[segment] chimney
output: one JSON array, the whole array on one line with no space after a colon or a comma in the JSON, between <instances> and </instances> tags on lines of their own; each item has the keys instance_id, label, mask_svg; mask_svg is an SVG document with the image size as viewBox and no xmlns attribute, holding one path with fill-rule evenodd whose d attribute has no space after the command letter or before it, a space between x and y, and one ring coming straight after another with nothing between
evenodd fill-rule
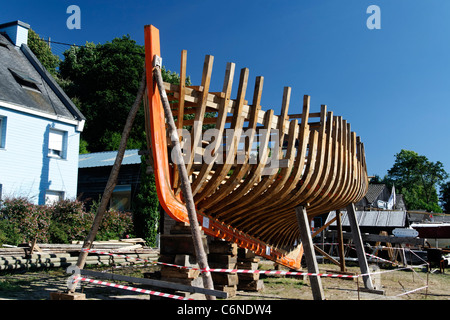
<instances>
[{"instance_id":1,"label":"chimney","mask_svg":"<svg viewBox=\"0 0 450 320\"><path fill-rule=\"evenodd\" d=\"M10 39L15 46L19 47L23 44L27 45L28 34L28 30L31 26L21 21L17 20L17 21L10 22L8 23L0 24L0 31L1 33L5 33Z\"/></svg>"}]
</instances>

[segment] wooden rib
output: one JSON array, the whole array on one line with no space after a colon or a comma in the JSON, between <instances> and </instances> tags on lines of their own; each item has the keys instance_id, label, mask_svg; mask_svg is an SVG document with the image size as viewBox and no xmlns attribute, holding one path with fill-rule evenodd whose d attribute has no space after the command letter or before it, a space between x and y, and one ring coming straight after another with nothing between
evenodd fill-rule
<instances>
[{"instance_id":1,"label":"wooden rib","mask_svg":"<svg viewBox=\"0 0 450 320\"><path fill-rule=\"evenodd\" d=\"M198 108L196 109L195 120L196 123L192 129L191 134L191 151L190 158L186 164L187 172L192 175L192 168L194 161L195 156L197 152L197 148L201 140L202 129L203 121L207 104L207 100L208 96L212 70L214 57L208 54L205 58L202 77L202 90Z\"/></svg>"},{"instance_id":2,"label":"wooden rib","mask_svg":"<svg viewBox=\"0 0 450 320\"><path fill-rule=\"evenodd\" d=\"M177 121L176 125L178 130L182 129L183 127L184 110L185 100L184 100L186 84L186 75L187 55L187 51L183 49L181 53L180 72L180 76L179 95L180 99L178 101L178 108ZM177 166L173 166L173 179L172 184L173 188L180 189L179 182L179 174ZM180 142L182 139L180 134L180 136Z\"/></svg>"},{"instance_id":3,"label":"wooden rib","mask_svg":"<svg viewBox=\"0 0 450 320\"><path fill-rule=\"evenodd\" d=\"M247 162L245 162L244 165L238 165L235 169L235 171L232 176L227 182L229 185L229 187L222 186L221 188L225 188L224 192L220 198L223 199L225 195L227 195L234 191L244 174L248 172L249 166ZM282 107L282 111L280 117L278 118L279 122L278 127L278 132L284 132L284 128L287 121L287 116L290 98L290 91L291 91L289 87L285 87L283 95ZM280 159L282 156L282 149L284 138L283 139L284 134L279 134L279 148L278 153ZM224 206L228 206L232 205L228 199L226 202L222 202L216 205L214 210L217 211L221 210ZM256 114L252 113L249 123L249 127L251 126L252 130L256 128ZM247 208L254 207L259 202L257 201L252 204L248 203ZM269 201L267 198L271 193L270 189L266 189L266 199ZM215 199L211 204L217 203L217 198ZM248 154L251 150L246 150ZM258 111L255 108L254 112ZM244 205L248 202L243 202ZM230 197L234 197L231 194Z\"/></svg>"},{"instance_id":4,"label":"wooden rib","mask_svg":"<svg viewBox=\"0 0 450 320\"><path fill-rule=\"evenodd\" d=\"M225 162L220 169L215 172L202 191L197 194L196 202L213 194L225 178L230 170L236 156L238 144L240 137L240 132L243 126L243 120L242 111L244 104L245 96L248 80L248 76L249 72L247 68L241 70L239 86L236 102L238 102L233 111L233 118L231 126L235 131L235 133L231 140L230 148L227 153Z\"/></svg>"},{"instance_id":5,"label":"wooden rib","mask_svg":"<svg viewBox=\"0 0 450 320\"><path fill-rule=\"evenodd\" d=\"M314 172L314 165L317 158L317 149L318 137L319 135L317 131L312 131L310 135L309 143L308 162L305 170L304 179L302 176L302 180L308 183L310 180ZM249 232L254 232L258 234L258 236L262 236L269 233L274 232L278 229L275 229L284 221L277 219L272 220L266 219L270 222L268 226L263 228L259 225L254 224L249 226L250 227ZM258 220L253 217L252 221ZM239 222L236 226L240 226Z\"/></svg>"},{"instance_id":6,"label":"wooden rib","mask_svg":"<svg viewBox=\"0 0 450 320\"><path fill-rule=\"evenodd\" d=\"M293 165L294 167L292 173L284 187L278 194L278 199L272 202L276 207L280 204L286 204L286 197L290 198L289 193L296 187L299 180L303 173L303 168L304 170L308 143L310 134L308 122L309 118L310 102L310 97L306 95L303 98L303 104L302 121L301 121L298 139L297 157ZM242 198L238 205L238 208L245 207L245 204L250 203L259 195L256 191L253 195L249 194ZM241 211L237 212L238 211L231 206L225 210L222 210L220 214L224 215L228 213L230 218L239 217L237 219L243 219L239 216ZM271 205L266 203L265 208ZM232 223L237 222L235 218ZM258 217L254 215L255 218Z\"/></svg>"},{"instance_id":7,"label":"wooden rib","mask_svg":"<svg viewBox=\"0 0 450 320\"><path fill-rule=\"evenodd\" d=\"M230 207L235 207L236 209L232 211L237 214L241 214L239 208L244 207L243 203L247 202L247 198L243 198L258 182L258 186L261 182L261 176L267 162L269 154L269 143L271 131L270 123L272 122L273 116L273 110L269 110L266 114L266 118L264 124L265 134L260 136L260 141L263 141L265 143L259 145L259 161L256 165L252 165L248 177L239 187L233 194L233 198L230 199L231 202ZM215 212L217 217L221 217L226 215L228 211L225 209L219 209L215 207L209 212ZM232 215L228 216L231 217Z\"/></svg>"},{"instance_id":8,"label":"wooden rib","mask_svg":"<svg viewBox=\"0 0 450 320\"><path fill-rule=\"evenodd\" d=\"M231 96L232 85L234 76L235 68L235 63L227 63L224 82L223 87L223 91L224 95L222 99L223 99L219 106L218 115L216 119L216 125L215 127L218 131L218 138L214 140L212 148L215 157L217 157L219 148L222 142L221 138L223 134L227 118L229 101ZM204 162L200 171L197 177L192 184L192 191L194 196L196 195L207 179L214 162L206 163Z\"/></svg>"},{"instance_id":9,"label":"wooden rib","mask_svg":"<svg viewBox=\"0 0 450 320\"><path fill-rule=\"evenodd\" d=\"M258 113L261 107L260 105L263 83L263 77L258 77L255 82L255 87L253 99L252 110L248 123L247 132L250 130L250 134L245 141L245 157L242 163L238 163L234 168L234 171L231 177L220 187L219 191L214 194L215 195L208 200L208 206L214 205L214 210L217 211L223 207L232 204L233 200L238 201L239 197L236 195L229 195L233 192L237 192L236 188L241 185L241 180L249 171L252 167L249 163L249 159L254 139L254 135L257 124ZM226 201L220 201L226 197Z\"/></svg>"},{"instance_id":10,"label":"wooden rib","mask_svg":"<svg viewBox=\"0 0 450 320\"><path fill-rule=\"evenodd\" d=\"M186 87L185 92L185 106L189 104L196 107L199 103L201 92L195 90L189 87ZM210 92L207 99L207 107L218 111L221 99L220 97ZM164 83L164 86L167 93L173 94L173 99L176 100L180 98L178 92L180 86L168 83ZM250 112L251 106L245 104L242 106L241 117L248 118ZM259 110L258 119L258 123L263 123L266 111L262 110ZM230 104L229 106L232 113L234 109L238 104L237 100L230 100ZM278 116L274 115L271 126L272 128L276 128L278 124ZM287 134L287 128L284 133Z\"/></svg>"},{"instance_id":11,"label":"wooden rib","mask_svg":"<svg viewBox=\"0 0 450 320\"><path fill-rule=\"evenodd\" d=\"M186 50L182 50L181 54L180 71L180 78L179 91L178 108L177 122L177 126L178 130L183 128L184 108L185 103L184 96L185 98L186 78L186 74L187 56L187 52Z\"/></svg>"},{"instance_id":12,"label":"wooden rib","mask_svg":"<svg viewBox=\"0 0 450 320\"><path fill-rule=\"evenodd\" d=\"M293 224L295 225L295 221L296 220L292 221L292 217L295 216L292 214L295 209L296 204L294 202L294 204L290 206L287 210L282 211L281 216L280 215L280 214L278 215L280 219L286 218L287 220L283 221L285 222L280 222L278 225L279 228L281 228L280 224L284 224L284 227L287 227ZM311 207L308 207L308 212L310 208Z\"/></svg>"},{"instance_id":13,"label":"wooden rib","mask_svg":"<svg viewBox=\"0 0 450 320\"><path fill-rule=\"evenodd\" d=\"M240 88L237 99L223 103L226 92L213 93L205 92L205 86L186 88L186 104L192 105L196 115L208 109L219 111L217 118L202 120L202 123L215 123L217 128L223 130L225 123L231 121L231 127L236 129L241 128L245 118L249 121L249 128L262 124L268 128L280 130L280 148L278 152L281 159L284 139L288 138L288 150L285 158L290 160L290 166L272 175L261 177L260 173L266 162L260 162L256 165L248 165L248 159L250 143L246 145L246 160L237 166L227 161L225 165L201 166L200 172L193 184L197 193L196 202L201 212L207 212L215 217L265 241L282 245L292 245L292 241L298 238L298 231L292 209L299 204L310 205L308 211L311 216L362 197L367 188L367 176L363 146L352 132L346 122L330 113L326 117L323 109L318 113L303 112L297 115L287 115L287 108L282 107L282 114L266 121L267 112L253 108L258 104L247 105L241 90L242 76L241 72ZM236 160L239 140L233 139L233 148L227 156ZM287 107L290 93L286 87L283 97L283 105ZM320 114L321 122L308 122L308 117L315 117ZM296 139L298 140L297 155L294 162L292 157ZM302 116L300 127L291 120ZM226 175L231 167L235 169L233 175L227 179ZM306 141L309 142L309 151L305 165ZM173 99L183 95L178 92L174 92ZM226 116L227 110L232 113L232 117ZM261 208L265 201L270 203ZM179 108L174 114L181 113ZM254 222L257 218L259 225Z\"/></svg>"},{"instance_id":14,"label":"wooden rib","mask_svg":"<svg viewBox=\"0 0 450 320\"><path fill-rule=\"evenodd\" d=\"M331 112L328 118L332 118L333 124L332 129L332 142L330 147L331 153L332 163L330 163L331 169L329 180L325 183L326 187L323 191L320 199L315 203L313 203L312 208L317 207L317 211L326 212L328 208L326 203L330 196L330 192L336 187L335 183L337 180L338 170L340 162L341 155L340 150L339 137L341 129L340 125L340 121L338 121L338 117L333 117Z\"/></svg>"}]
</instances>

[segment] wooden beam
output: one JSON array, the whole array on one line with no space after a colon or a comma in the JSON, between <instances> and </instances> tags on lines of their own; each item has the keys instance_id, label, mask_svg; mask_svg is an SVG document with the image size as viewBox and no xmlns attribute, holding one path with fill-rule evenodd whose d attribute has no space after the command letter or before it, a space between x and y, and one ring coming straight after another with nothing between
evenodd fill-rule
<instances>
[{"instance_id":1,"label":"wooden beam","mask_svg":"<svg viewBox=\"0 0 450 320\"><path fill-rule=\"evenodd\" d=\"M227 294L226 292L198 287L171 282L145 278L141 278L128 276L117 274L107 273L89 270L82 269L79 274L90 276L96 278L113 280L118 281L124 281L132 283L138 283L155 287L162 288L172 289L182 291L194 293L201 293L207 295L211 295L215 296L219 298L227 298Z\"/></svg>"},{"instance_id":2,"label":"wooden beam","mask_svg":"<svg viewBox=\"0 0 450 320\"><path fill-rule=\"evenodd\" d=\"M173 155L176 159L176 163L179 171L182 192L188 214L188 217L195 249L196 257L199 265L202 270L209 270L206 253L204 249L199 224L197 218L197 214L193 198L192 191L188 176L188 170L185 166L185 164L181 150L180 142L175 123L171 112L170 107L164 87L161 73L160 66L155 65L153 72L154 79L156 83L161 96L161 100L163 107L166 120L169 126L169 136L171 137L175 152ZM205 287L212 290L214 287L210 271L202 273L203 282ZM212 66L212 57L205 59L205 70L204 74L206 81L209 87L210 74ZM207 295L207 300L215 300L215 296ZM154 64L157 57L156 54L153 58L153 62ZM204 90L207 91L208 87Z\"/></svg>"},{"instance_id":3,"label":"wooden beam","mask_svg":"<svg viewBox=\"0 0 450 320\"><path fill-rule=\"evenodd\" d=\"M301 239L303 245L308 271L310 273L319 273L319 271L313 245L307 213L305 208L300 206L296 208L297 221L299 226ZM314 300L325 300L321 279L319 276L309 276L310 281Z\"/></svg>"},{"instance_id":4,"label":"wooden beam","mask_svg":"<svg viewBox=\"0 0 450 320\"><path fill-rule=\"evenodd\" d=\"M336 215L335 217L337 222L338 240L338 249L340 260L341 273L342 272L346 272L345 261L344 247L343 238L343 233L341 219L341 212L342 211L338 210L336 211Z\"/></svg>"},{"instance_id":5,"label":"wooden beam","mask_svg":"<svg viewBox=\"0 0 450 320\"><path fill-rule=\"evenodd\" d=\"M368 290L375 290L371 279L370 272L367 261L359 227L356 217L356 211L353 203L347 206L347 216L349 220L351 227L353 237L353 241L355 245L359 264L365 288Z\"/></svg>"},{"instance_id":6,"label":"wooden beam","mask_svg":"<svg viewBox=\"0 0 450 320\"><path fill-rule=\"evenodd\" d=\"M329 222L325 224L311 235L313 237L317 236L320 233L326 228L333 223L336 219L336 217L335 217L329 221Z\"/></svg>"},{"instance_id":7,"label":"wooden beam","mask_svg":"<svg viewBox=\"0 0 450 320\"><path fill-rule=\"evenodd\" d=\"M400 243L415 245L424 246L425 242L425 240L420 238L410 237L405 237L387 236L372 234L362 233L364 234L361 234L363 241L384 242L389 242L392 244L398 244L396 243L402 244ZM351 232L343 232L343 238L346 239L352 239L352 235ZM337 231L333 230L329 230L331 231L327 231L327 235L337 234Z\"/></svg>"}]
</instances>

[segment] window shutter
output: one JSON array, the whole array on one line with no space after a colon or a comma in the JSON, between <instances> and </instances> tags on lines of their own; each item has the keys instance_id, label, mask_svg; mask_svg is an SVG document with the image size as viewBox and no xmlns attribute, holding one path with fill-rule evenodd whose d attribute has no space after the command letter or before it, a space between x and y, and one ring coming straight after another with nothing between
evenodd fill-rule
<instances>
[{"instance_id":1,"label":"window shutter","mask_svg":"<svg viewBox=\"0 0 450 320\"><path fill-rule=\"evenodd\" d=\"M60 131L50 130L49 141L49 149L58 151L62 152L63 150L63 141L64 133Z\"/></svg>"}]
</instances>

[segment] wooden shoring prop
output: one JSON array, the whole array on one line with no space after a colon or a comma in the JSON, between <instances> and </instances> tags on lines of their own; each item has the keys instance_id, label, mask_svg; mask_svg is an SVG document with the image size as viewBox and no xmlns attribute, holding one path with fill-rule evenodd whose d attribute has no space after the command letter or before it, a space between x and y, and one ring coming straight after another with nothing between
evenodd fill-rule
<instances>
[{"instance_id":1,"label":"wooden shoring prop","mask_svg":"<svg viewBox=\"0 0 450 320\"><path fill-rule=\"evenodd\" d=\"M301 238L304 250L308 272L318 274L319 272L318 266L314 250L308 216L305 207L296 207L296 213L297 219L300 230ZM320 276L309 276L310 281L314 300L325 300L322 284Z\"/></svg>"},{"instance_id":2,"label":"wooden shoring prop","mask_svg":"<svg viewBox=\"0 0 450 320\"><path fill-rule=\"evenodd\" d=\"M367 260L359 226L358 222L356 218L356 212L354 204L347 205L347 216L349 220L351 228L351 232L353 237L353 241L356 249L357 255L358 260L362 276L365 291L378 294L384 294L384 291L375 289L371 278L370 271Z\"/></svg>"},{"instance_id":3,"label":"wooden shoring prop","mask_svg":"<svg viewBox=\"0 0 450 320\"><path fill-rule=\"evenodd\" d=\"M146 83L146 72L144 71L142 75L140 84L136 98L130 110L123 130L119 147L114 164L112 168L99 206L90 231L83 244L83 249L91 249L92 244L94 241L103 217L109 203L113 191L116 185L119 172L125 152L128 138L135 118L144 94ZM76 266L80 269L84 267L88 253L88 252L81 249Z\"/></svg>"},{"instance_id":4,"label":"wooden shoring prop","mask_svg":"<svg viewBox=\"0 0 450 320\"><path fill-rule=\"evenodd\" d=\"M214 287L211 274L208 270L209 270L206 253L204 249L200 230L197 218L196 210L188 175L188 171L185 165L181 149L179 137L164 87L160 67L161 69L161 58L155 55L153 59L153 76L161 96L162 103L164 110L169 130L169 135L171 139L175 152L171 155L175 157L174 161L177 165L179 173L179 177L181 184L181 188L186 205L195 250L196 258L200 268L203 270L202 275L204 286L208 289L214 290ZM215 296L210 295L206 295L208 300L215 300Z\"/></svg>"},{"instance_id":5,"label":"wooden shoring prop","mask_svg":"<svg viewBox=\"0 0 450 320\"><path fill-rule=\"evenodd\" d=\"M341 220L341 211L337 209L336 213L336 217L338 236L337 235L338 241L338 249L340 260L340 264L341 272L346 272L345 259L344 247L343 232Z\"/></svg>"}]
</instances>

